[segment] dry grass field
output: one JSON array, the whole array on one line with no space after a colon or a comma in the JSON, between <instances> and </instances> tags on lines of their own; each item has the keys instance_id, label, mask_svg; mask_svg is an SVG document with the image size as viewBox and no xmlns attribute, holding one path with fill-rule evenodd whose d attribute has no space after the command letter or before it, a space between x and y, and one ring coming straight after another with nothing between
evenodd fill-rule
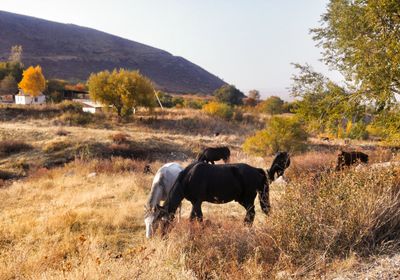
<instances>
[{"instance_id":1,"label":"dry grass field","mask_svg":"<svg viewBox=\"0 0 400 280\"><path fill-rule=\"evenodd\" d=\"M263 215L256 200L256 218L253 228L243 226L244 209L234 202L223 205L203 204L205 222L200 223L188 223L190 204L184 201L181 221L177 221L166 237L156 236L149 240L145 240L143 214L153 175L143 173L144 167L149 164L154 172L166 162L177 161L185 165L191 162L203 147L209 145L229 145L232 149L232 162L245 162L258 167L268 168L272 158L260 158L246 155L241 150L242 142L263 122L250 116L242 122L226 122L213 119L193 110L166 110L155 115L142 112L130 123L118 123L101 118L93 119L86 125L69 125L63 118L64 113L51 108L33 113L0 108L0 176L5 177L0 182L0 279L302 279L393 279L400 276L400 257L398 253L400 237L400 168L349 170L338 172L330 171L335 161L335 152L342 143L321 144L314 140L311 150L303 154L293 156L292 164L287 173L289 183L285 187L273 184L270 192L272 211L269 216ZM387 149L368 146L363 148L371 157L371 162L400 160L399 155ZM7 144L9 148L14 142L20 146L1 150Z\"/></svg>"}]
</instances>

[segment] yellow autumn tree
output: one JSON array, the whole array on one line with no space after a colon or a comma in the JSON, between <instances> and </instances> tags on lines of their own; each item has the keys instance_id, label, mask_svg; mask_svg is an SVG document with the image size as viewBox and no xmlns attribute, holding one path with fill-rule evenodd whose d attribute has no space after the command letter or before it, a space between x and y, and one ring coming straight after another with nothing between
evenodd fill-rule
<instances>
[{"instance_id":1,"label":"yellow autumn tree","mask_svg":"<svg viewBox=\"0 0 400 280\"><path fill-rule=\"evenodd\" d=\"M46 84L46 82L44 76L43 76L41 67L39 65L35 67L31 66L27 69L23 71L23 77L21 81L18 85L25 93L31 95L29 96L35 97L37 96L44 91Z\"/></svg>"}]
</instances>

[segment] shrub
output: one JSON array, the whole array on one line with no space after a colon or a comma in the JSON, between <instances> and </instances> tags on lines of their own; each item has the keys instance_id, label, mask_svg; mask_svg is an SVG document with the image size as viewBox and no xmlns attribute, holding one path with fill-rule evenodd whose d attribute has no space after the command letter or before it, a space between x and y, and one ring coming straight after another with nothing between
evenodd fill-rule
<instances>
[{"instance_id":1,"label":"shrub","mask_svg":"<svg viewBox=\"0 0 400 280\"><path fill-rule=\"evenodd\" d=\"M222 103L214 102L210 102L203 107L203 111L206 113L211 116L219 117L224 119L229 120L231 119L233 115L233 111L232 107L226 104Z\"/></svg>"},{"instance_id":2,"label":"shrub","mask_svg":"<svg viewBox=\"0 0 400 280\"><path fill-rule=\"evenodd\" d=\"M374 119L373 123L369 126L369 130L372 130L381 136L385 138L385 142L390 145L396 146L400 146L400 104L390 110L383 112Z\"/></svg>"},{"instance_id":3,"label":"shrub","mask_svg":"<svg viewBox=\"0 0 400 280\"><path fill-rule=\"evenodd\" d=\"M242 100L245 96L242 92L232 85L223 85L222 87L216 90L215 90L213 94L218 102L225 103L231 105L239 105L244 104Z\"/></svg>"},{"instance_id":4,"label":"shrub","mask_svg":"<svg viewBox=\"0 0 400 280\"><path fill-rule=\"evenodd\" d=\"M19 176L15 174L7 171L4 171L0 170L0 187L1 185L1 181L4 180L10 180L18 177Z\"/></svg>"},{"instance_id":5,"label":"shrub","mask_svg":"<svg viewBox=\"0 0 400 280\"><path fill-rule=\"evenodd\" d=\"M59 151L64 150L71 146L71 143L68 141L60 141L57 139L54 140L49 142L43 147L43 151L47 153L50 153Z\"/></svg>"},{"instance_id":6,"label":"shrub","mask_svg":"<svg viewBox=\"0 0 400 280\"><path fill-rule=\"evenodd\" d=\"M174 105L172 100L172 96L168 94L163 92L159 92L158 95L160 101L163 107L167 108L171 108L175 106Z\"/></svg>"},{"instance_id":7,"label":"shrub","mask_svg":"<svg viewBox=\"0 0 400 280\"><path fill-rule=\"evenodd\" d=\"M85 125L91 122L92 122L93 119L91 114L90 113L80 112L67 112L65 113L59 117L59 119L62 123L70 125L75 125L77 126L81 125Z\"/></svg>"},{"instance_id":8,"label":"shrub","mask_svg":"<svg viewBox=\"0 0 400 280\"><path fill-rule=\"evenodd\" d=\"M126 172L143 172L143 171L148 163L144 161L132 159L128 159L120 157L113 157L110 159L95 159L88 162L80 161L79 160L74 162L75 165L79 166L79 164L83 164L91 170L97 173L105 173L112 174Z\"/></svg>"},{"instance_id":9,"label":"shrub","mask_svg":"<svg viewBox=\"0 0 400 280\"><path fill-rule=\"evenodd\" d=\"M80 103L67 100L66 100L58 104L59 109L65 112L82 112L82 106Z\"/></svg>"},{"instance_id":10,"label":"shrub","mask_svg":"<svg viewBox=\"0 0 400 280\"><path fill-rule=\"evenodd\" d=\"M308 136L301 123L295 117L280 117L275 116L268 121L266 129L256 132L255 136L248 137L243 145L244 151L250 154L264 156L268 154L275 153L281 150L293 152L296 151L300 151L304 150L306 146L305 143Z\"/></svg>"},{"instance_id":11,"label":"shrub","mask_svg":"<svg viewBox=\"0 0 400 280\"><path fill-rule=\"evenodd\" d=\"M279 207L275 208L270 217L272 231L271 235L276 241L285 256L288 256L293 264L302 265L314 261L321 256L327 259L335 257L345 257L353 251L363 254L371 252L379 246L392 243L398 243L400 239L400 169L381 169L374 172L368 170L337 173L322 172L318 179L310 179L310 173L305 174L289 184L279 199Z\"/></svg>"},{"instance_id":12,"label":"shrub","mask_svg":"<svg viewBox=\"0 0 400 280\"><path fill-rule=\"evenodd\" d=\"M346 137L352 139L358 139L363 140L368 139L369 134L366 128L367 128L367 125L364 123L360 121L353 124L353 123L349 121L346 130Z\"/></svg>"},{"instance_id":13,"label":"shrub","mask_svg":"<svg viewBox=\"0 0 400 280\"><path fill-rule=\"evenodd\" d=\"M205 103L206 102L200 99L185 99L184 102L184 107L194 109L202 109L202 108Z\"/></svg>"},{"instance_id":14,"label":"shrub","mask_svg":"<svg viewBox=\"0 0 400 280\"><path fill-rule=\"evenodd\" d=\"M57 130L55 134L58 136L66 136L71 133L65 130L60 128L60 129Z\"/></svg>"},{"instance_id":15,"label":"shrub","mask_svg":"<svg viewBox=\"0 0 400 280\"><path fill-rule=\"evenodd\" d=\"M284 112L283 105L284 105L284 101L280 98L277 96L271 96L257 105L257 108L260 112L272 115L276 114L280 114Z\"/></svg>"},{"instance_id":16,"label":"shrub","mask_svg":"<svg viewBox=\"0 0 400 280\"><path fill-rule=\"evenodd\" d=\"M129 136L129 135L125 133L119 132L120 133L113 134L111 137L112 141L115 143L120 144L128 142Z\"/></svg>"},{"instance_id":17,"label":"shrub","mask_svg":"<svg viewBox=\"0 0 400 280\"><path fill-rule=\"evenodd\" d=\"M172 102L175 107L182 108L184 105L184 99L181 97L172 97Z\"/></svg>"},{"instance_id":18,"label":"shrub","mask_svg":"<svg viewBox=\"0 0 400 280\"><path fill-rule=\"evenodd\" d=\"M11 141L7 140L5 141L0 141L0 155L4 155L8 156L9 155L18 153L29 150L33 149L32 145L26 143L21 141Z\"/></svg>"}]
</instances>

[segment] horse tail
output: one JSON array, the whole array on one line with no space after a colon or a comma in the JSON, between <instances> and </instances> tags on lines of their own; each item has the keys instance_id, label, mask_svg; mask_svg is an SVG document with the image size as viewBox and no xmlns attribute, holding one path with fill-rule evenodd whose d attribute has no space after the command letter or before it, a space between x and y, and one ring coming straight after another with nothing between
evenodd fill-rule
<instances>
[{"instance_id":1,"label":"horse tail","mask_svg":"<svg viewBox=\"0 0 400 280\"><path fill-rule=\"evenodd\" d=\"M260 206L262 210L266 215L269 213L271 206L270 207L269 192L269 185L266 173L265 172L263 169L258 169L259 172L262 177L261 184L262 185L258 186L257 191L260 203Z\"/></svg>"}]
</instances>

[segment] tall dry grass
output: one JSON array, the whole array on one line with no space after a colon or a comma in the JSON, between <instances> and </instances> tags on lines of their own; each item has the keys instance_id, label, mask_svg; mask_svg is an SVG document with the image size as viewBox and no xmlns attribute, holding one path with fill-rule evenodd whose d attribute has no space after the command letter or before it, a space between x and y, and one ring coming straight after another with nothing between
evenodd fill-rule
<instances>
[{"instance_id":1,"label":"tall dry grass","mask_svg":"<svg viewBox=\"0 0 400 280\"><path fill-rule=\"evenodd\" d=\"M15 182L12 186L0 190L0 198L3 202L0 206L0 279L187 279L282 279L308 277L322 277L336 266L340 260L352 259L356 253L359 257L398 249L400 238L400 168L379 170L372 174L367 170L357 171L352 169L338 173L325 172L318 178L309 176L316 167L292 177L286 189L271 189L272 213L265 217L257 207L256 224L250 228L243 226L244 209L234 203L223 205L203 205L206 221L201 224L187 222L189 206L184 205L183 221L175 223L166 236L157 236L149 241L144 239L143 208L151 185L152 175L144 174L142 169L148 162L116 158L109 160L75 161L62 168L47 170L43 169L24 181ZM152 164L155 170L163 164L158 162Z\"/></svg>"}]
</instances>

